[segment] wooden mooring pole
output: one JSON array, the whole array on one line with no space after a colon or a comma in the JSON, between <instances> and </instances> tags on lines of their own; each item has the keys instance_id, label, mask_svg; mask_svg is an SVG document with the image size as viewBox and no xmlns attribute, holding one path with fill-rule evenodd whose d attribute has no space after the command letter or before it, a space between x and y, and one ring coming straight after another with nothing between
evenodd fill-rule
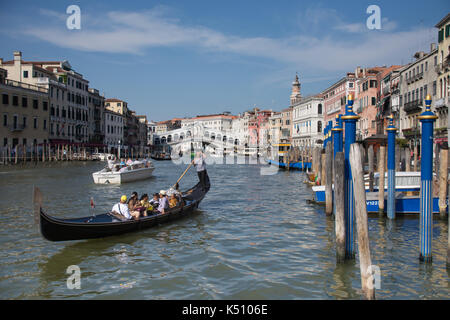
<instances>
[{"instance_id":1,"label":"wooden mooring pole","mask_svg":"<svg viewBox=\"0 0 450 320\"><path fill-rule=\"evenodd\" d=\"M355 143L351 145L350 156L350 160L354 190L355 202L355 213L357 229L358 247L360 266L362 290L364 298L371 300L375 299L375 289L373 285L373 281L371 269L372 269L372 265L370 251L368 227L368 220L365 188L364 183L364 173L361 164L361 151L358 144Z\"/></svg>"},{"instance_id":2,"label":"wooden mooring pole","mask_svg":"<svg viewBox=\"0 0 450 320\"><path fill-rule=\"evenodd\" d=\"M405 161L406 165L405 166L405 170L406 172L410 172L411 170L411 152L409 148L406 148L405 155Z\"/></svg>"},{"instance_id":3,"label":"wooden mooring pole","mask_svg":"<svg viewBox=\"0 0 450 320\"><path fill-rule=\"evenodd\" d=\"M326 185L326 171L329 169L326 166L326 155L327 154L323 153L321 155L321 185Z\"/></svg>"},{"instance_id":4,"label":"wooden mooring pole","mask_svg":"<svg viewBox=\"0 0 450 320\"><path fill-rule=\"evenodd\" d=\"M335 222L336 244L336 251L337 263L345 261L345 240L346 236L345 219L345 163L345 157L343 152L337 152L335 157L334 164L334 191L335 213Z\"/></svg>"},{"instance_id":5,"label":"wooden mooring pole","mask_svg":"<svg viewBox=\"0 0 450 320\"><path fill-rule=\"evenodd\" d=\"M327 144L325 156L326 158L325 164L326 170L325 174L326 176L325 183L326 207L326 215L332 215L333 211L333 192L332 188L333 172L332 168L333 166L333 155L332 144L331 142Z\"/></svg>"},{"instance_id":6,"label":"wooden mooring pole","mask_svg":"<svg viewBox=\"0 0 450 320\"><path fill-rule=\"evenodd\" d=\"M368 149L368 163L369 169L368 167L369 177L369 191L372 192L373 192L374 186L374 152L373 145L370 145Z\"/></svg>"}]
</instances>

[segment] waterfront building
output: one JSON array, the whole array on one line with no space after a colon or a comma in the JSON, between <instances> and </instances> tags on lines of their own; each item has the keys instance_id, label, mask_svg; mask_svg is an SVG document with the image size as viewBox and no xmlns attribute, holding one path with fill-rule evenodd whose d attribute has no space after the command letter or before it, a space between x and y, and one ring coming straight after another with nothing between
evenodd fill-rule
<instances>
[{"instance_id":1,"label":"waterfront building","mask_svg":"<svg viewBox=\"0 0 450 320\"><path fill-rule=\"evenodd\" d=\"M427 94L431 95L433 101L436 101L437 93L437 78L436 67L438 64L438 51L435 45L432 43L430 53L418 52L414 55L415 61L411 63L400 71L400 93L402 97L400 104L399 121L399 137L407 139L412 147L415 145L420 145L420 140L421 136L418 116L423 112L424 100ZM431 111L435 112L434 104Z\"/></svg>"},{"instance_id":2,"label":"waterfront building","mask_svg":"<svg viewBox=\"0 0 450 320\"><path fill-rule=\"evenodd\" d=\"M291 143L292 141L292 122L293 116L292 114L293 106L289 106L291 107L286 108L281 111L281 139L284 141ZM296 99L294 102L300 101Z\"/></svg>"},{"instance_id":3,"label":"waterfront building","mask_svg":"<svg viewBox=\"0 0 450 320\"><path fill-rule=\"evenodd\" d=\"M88 106L89 114L88 112L89 126L89 141L92 146L100 147L104 147L105 130L104 125L104 115L105 109L104 105L105 97L99 93L99 90L93 88L89 88L88 102Z\"/></svg>"},{"instance_id":4,"label":"waterfront building","mask_svg":"<svg viewBox=\"0 0 450 320\"><path fill-rule=\"evenodd\" d=\"M128 106L127 102L116 98L109 98L105 100L105 108L114 112L118 113L125 116L128 110Z\"/></svg>"},{"instance_id":5,"label":"waterfront building","mask_svg":"<svg viewBox=\"0 0 450 320\"><path fill-rule=\"evenodd\" d=\"M329 120L334 121L336 115L345 113L345 108L347 96L351 94L356 98L356 84L357 76L353 73L347 73L346 76L341 79L326 89L322 92L324 109L324 123L328 123ZM361 68L357 68L357 73L361 73Z\"/></svg>"},{"instance_id":6,"label":"waterfront building","mask_svg":"<svg viewBox=\"0 0 450 320\"><path fill-rule=\"evenodd\" d=\"M270 146L281 143L282 141L282 136L281 132L282 128L282 113L280 112L273 112L273 113L269 118L268 120L269 124L269 132L268 139Z\"/></svg>"},{"instance_id":7,"label":"waterfront building","mask_svg":"<svg viewBox=\"0 0 450 320\"><path fill-rule=\"evenodd\" d=\"M370 136L376 134L377 99L379 84L377 77L377 74L384 68L360 68L361 72L361 77L356 80L356 89L354 109L356 113L360 116L360 121L357 122L356 129L357 140L363 140Z\"/></svg>"},{"instance_id":8,"label":"waterfront building","mask_svg":"<svg viewBox=\"0 0 450 320\"><path fill-rule=\"evenodd\" d=\"M232 130L234 136L238 139L240 143L245 146L247 144L248 146L249 136L248 131L248 127L249 115L245 113L241 114L239 114L234 118L232 119L231 128L231 132Z\"/></svg>"},{"instance_id":9,"label":"waterfront building","mask_svg":"<svg viewBox=\"0 0 450 320\"><path fill-rule=\"evenodd\" d=\"M435 126L435 134L436 142L439 143L448 142L448 137L445 132L450 126L450 117L448 112L450 101L450 12L434 26L438 29L438 63L436 67L438 92L437 93L437 98L434 102L435 112L438 117ZM450 129L449 129L448 133L450 136Z\"/></svg>"},{"instance_id":10,"label":"waterfront building","mask_svg":"<svg viewBox=\"0 0 450 320\"><path fill-rule=\"evenodd\" d=\"M49 135L49 103L48 90L44 88L27 83L16 81L9 79L7 70L0 68L0 84L1 110L2 122L0 128L1 145L4 149L6 147L13 148L18 145L25 146L30 152L32 147L42 144L48 143Z\"/></svg>"},{"instance_id":11,"label":"waterfront building","mask_svg":"<svg viewBox=\"0 0 450 320\"><path fill-rule=\"evenodd\" d=\"M138 140L139 150L140 154L147 154L149 150L148 146L148 131L147 133L148 127L148 123L147 116L143 115L137 115L138 123Z\"/></svg>"},{"instance_id":12,"label":"waterfront building","mask_svg":"<svg viewBox=\"0 0 450 320\"><path fill-rule=\"evenodd\" d=\"M190 127L197 125L202 126L202 127L216 131L230 131L232 127L232 122L233 116L228 113L223 113L221 114L203 115L199 115L195 117L191 118L181 119L181 128Z\"/></svg>"},{"instance_id":13,"label":"waterfront building","mask_svg":"<svg viewBox=\"0 0 450 320\"><path fill-rule=\"evenodd\" d=\"M293 116L292 141L292 145L298 147L302 150L309 148L317 144L322 143L324 138L323 133L324 114L323 103L323 99L320 94L314 96L306 97L294 104L292 112Z\"/></svg>"},{"instance_id":14,"label":"waterfront building","mask_svg":"<svg viewBox=\"0 0 450 320\"><path fill-rule=\"evenodd\" d=\"M400 93L400 80L401 70L406 67L400 66L390 66L392 67L386 68L377 74L377 80L379 88L377 96L376 134L381 135L385 135L385 129L388 125L388 117L392 114L394 117L394 127L400 128L399 120L400 116L400 101L402 101L402 97Z\"/></svg>"},{"instance_id":15,"label":"waterfront building","mask_svg":"<svg viewBox=\"0 0 450 320\"><path fill-rule=\"evenodd\" d=\"M156 132L156 122L152 121L148 121L147 126L147 144L151 149L154 144L154 139Z\"/></svg>"},{"instance_id":16,"label":"waterfront building","mask_svg":"<svg viewBox=\"0 0 450 320\"><path fill-rule=\"evenodd\" d=\"M108 153L117 154L118 149L121 148L121 153L125 151L124 140L124 135L125 117L120 113L113 111L109 109L104 109L104 122L105 134L104 143L106 146Z\"/></svg>"}]
</instances>

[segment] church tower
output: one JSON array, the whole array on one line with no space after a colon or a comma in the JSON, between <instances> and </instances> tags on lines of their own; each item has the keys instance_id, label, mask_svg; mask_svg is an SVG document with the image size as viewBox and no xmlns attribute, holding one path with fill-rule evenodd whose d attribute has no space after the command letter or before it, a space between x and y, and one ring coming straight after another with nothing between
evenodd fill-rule
<instances>
[{"instance_id":1,"label":"church tower","mask_svg":"<svg viewBox=\"0 0 450 320\"><path fill-rule=\"evenodd\" d=\"M290 98L290 104L291 106L300 101L301 99L301 95L300 91L301 87L297 73L296 76L295 80L292 84L292 92Z\"/></svg>"}]
</instances>

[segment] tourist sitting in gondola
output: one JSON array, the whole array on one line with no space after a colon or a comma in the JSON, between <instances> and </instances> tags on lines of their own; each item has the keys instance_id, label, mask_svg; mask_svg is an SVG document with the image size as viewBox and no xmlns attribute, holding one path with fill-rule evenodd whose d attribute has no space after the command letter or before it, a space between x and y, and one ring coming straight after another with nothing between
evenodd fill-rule
<instances>
[{"instance_id":1,"label":"tourist sitting in gondola","mask_svg":"<svg viewBox=\"0 0 450 320\"><path fill-rule=\"evenodd\" d=\"M159 194L160 194L160 196L158 210L160 213L165 214L166 212L169 208L169 203L167 197L166 191L165 190L161 190Z\"/></svg>"},{"instance_id":2,"label":"tourist sitting in gondola","mask_svg":"<svg viewBox=\"0 0 450 320\"><path fill-rule=\"evenodd\" d=\"M140 208L141 216L146 216L149 214L147 213L152 213L153 209L154 209L152 205L150 204L148 195L147 194L143 194L140 199Z\"/></svg>"},{"instance_id":3,"label":"tourist sitting in gondola","mask_svg":"<svg viewBox=\"0 0 450 320\"><path fill-rule=\"evenodd\" d=\"M139 216L139 212L135 211L130 211L129 208L127 204L127 198L124 194L121 198L119 203L115 204L111 210L113 214L118 215L125 218L129 220L133 218L138 220Z\"/></svg>"},{"instance_id":4,"label":"tourist sitting in gondola","mask_svg":"<svg viewBox=\"0 0 450 320\"><path fill-rule=\"evenodd\" d=\"M177 197L175 193L172 193L170 197L169 198L169 206L170 208L174 208L178 205L178 201Z\"/></svg>"},{"instance_id":5,"label":"tourist sitting in gondola","mask_svg":"<svg viewBox=\"0 0 450 320\"><path fill-rule=\"evenodd\" d=\"M149 201L152 206L156 209L158 208L159 204L159 197L160 199L159 193L154 193L153 196L153 198Z\"/></svg>"}]
</instances>

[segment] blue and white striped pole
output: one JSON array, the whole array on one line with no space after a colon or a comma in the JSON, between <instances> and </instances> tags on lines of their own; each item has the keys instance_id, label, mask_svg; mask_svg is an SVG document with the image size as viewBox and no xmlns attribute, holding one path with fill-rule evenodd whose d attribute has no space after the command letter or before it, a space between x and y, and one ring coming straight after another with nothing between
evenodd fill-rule
<instances>
[{"instance_id":1,"label":"blue and white striped pole","mask_svg":"<svg viewBox=\"0 0 450 320\"><path fill-rule=\"evenodd\" d=\"M388 138L388 192L387 211L387 215L389 219L395 219L395 174L396 176L395 167L395 142L397 128L395 128L393 121L393 114L389 118L389 124L387 128Z\"/></svg>"},{"instance_id":2,"label":"blue and white striped pole","mask_svg":"<svg viewBox=\"0 0 450 320\"><path fill-rule=\"evenodd\" d=\"M432 198L432 177L433 155L433 129L434 123L437 117L431 110L431 96L427 94L425 101L426 109L418 118L422 124L421 157L421 193L420 206L420 260L426 262L432 262L432 229L433 225Z\"/></svg>"},{"instance_id":3,"label":"blue and white striped pole","mask_svg":"<svg viewBox=\"0 0 450 320\"><path fill-rule=\"evenodd\" d=\"M356 123L360 117L355 113L353 111L353 95L348 95L348 101L346 107L346 112L342 119L345 124L345 181L346 185L345 196L345 204L344 208L345 212L346 238L345 245L346 251L345 255L347 259L353 259L355 256L354 241L354 194L350 162L349 156L350 154L350 147L356 140Z\"/></svg>"}]
</instances>

